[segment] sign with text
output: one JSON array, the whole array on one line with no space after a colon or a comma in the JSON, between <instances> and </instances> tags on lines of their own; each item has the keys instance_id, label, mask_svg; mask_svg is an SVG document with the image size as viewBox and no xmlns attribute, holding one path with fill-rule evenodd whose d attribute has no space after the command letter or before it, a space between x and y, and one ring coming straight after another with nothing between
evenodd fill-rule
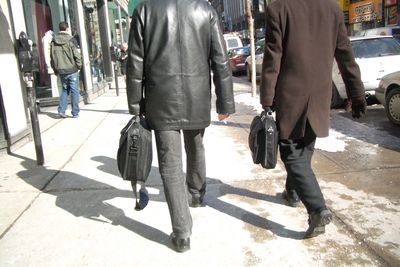
<instances>
[{"instance_id":1,"label":"sign with text","mask_svg":"<svg viewBox=\"0 0 400 267\"><path fill-rule=\"evenodd\" d=\"M379 0L366 0L350 4L349 13L349 23L353 24L358 23L372 21L382 18L382 2Z\"/></svg>"},{"instance_id":2,"label":"sign with text","mask_svg":"<svg viewBox=\"0 0 400 267\"><path fill-rule=\"evenodd\" d=\"M397 25L398 19L398 13L397 6L392 6L390 7L389 8L388 6L386 15L387 19L387 25Z\"/></svg>"},{"instance_id":3,"label":"sign with text","mask_svg":"<svg viewBox=\"0 0 400 267\"><path fill-rule=\"evenodd\" d=\"M385 2L385 6L387 6L396 5L397 1L395 0L386 0Z\"/></svg>"}]
</instances>

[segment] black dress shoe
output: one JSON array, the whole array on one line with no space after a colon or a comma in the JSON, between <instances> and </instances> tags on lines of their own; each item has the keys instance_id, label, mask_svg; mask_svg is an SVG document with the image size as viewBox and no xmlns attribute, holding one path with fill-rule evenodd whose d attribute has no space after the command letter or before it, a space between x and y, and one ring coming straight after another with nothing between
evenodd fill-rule
<instances>
[{"instance_id":1,"label":"black dress shoe","mask_svg":"<svg viewBox=\"0 0 400 267\"><path fill-rule=\"evenodd\" d=\"M289 206L296 207L298 207L299 206L301 201L300 200L295 190L288 190L290 191L284 190L282 194L283 198L288 202Z\"/></svg>"},{"instance_id":2,"label":"black dress shoe","mask_svg":"<svg viewBox=\"0 0 400 267\"><path fill-rule=\"evenodd\" d=\"M329 224L331 221L333 216L331 212L327 209L323 209L322 211L318 212L311 213L309 216L309 226L305 234L304 238L311 238L319 235L325 233L325 225Z\"/></svg>"},{"instance_id":3,"label":"black dress shoe","mask_svg":"<svg viewBox=\"0 0 400 267\"><path fill-rule=\"evenodd\" d=\"M173 233L172 236L172 242L177 252L185 252L189 250L190 248L190 238L177 238Z\"/></svg>"}]
</instances>

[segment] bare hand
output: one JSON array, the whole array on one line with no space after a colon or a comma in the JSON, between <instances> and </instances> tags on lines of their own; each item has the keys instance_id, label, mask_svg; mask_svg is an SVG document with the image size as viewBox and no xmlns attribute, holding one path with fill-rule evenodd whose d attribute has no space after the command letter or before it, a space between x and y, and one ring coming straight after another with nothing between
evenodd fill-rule
<instances>
[{"instance_id":1,"label":"bare hand","mask_svg":"<svg viewBox=\"0 0 400 267\"><path fill-rule=\"evenodd\" d=\"M229 117L229 114L218 114L218 119L219 121L223 121Z\"/></svg>"}]
</instances>

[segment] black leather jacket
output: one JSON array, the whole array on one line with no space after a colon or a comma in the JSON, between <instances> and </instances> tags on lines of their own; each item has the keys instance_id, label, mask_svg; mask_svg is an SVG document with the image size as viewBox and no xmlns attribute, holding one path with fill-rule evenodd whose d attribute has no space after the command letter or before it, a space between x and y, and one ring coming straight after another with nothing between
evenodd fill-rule
<instances>
[{"instance_id":1,"label":"black leather jacket","mask_svg":"<svg viewBox=\"0 0 400 267\"><path fill-rule=\"evenodd\" d=\"M231 114L235 112L231 71L223 37L216 12L206 0L146 0L137 6L133 14L130 31L127 70L127 92L129 112L135 115L144 112L151 128L158 130L193 129L206 128L210 123L211 95L211 70L213 74L213 79L215 87L217 114ZM143 95L145 100L141 101Z\"/></svg>"}]
</instances>

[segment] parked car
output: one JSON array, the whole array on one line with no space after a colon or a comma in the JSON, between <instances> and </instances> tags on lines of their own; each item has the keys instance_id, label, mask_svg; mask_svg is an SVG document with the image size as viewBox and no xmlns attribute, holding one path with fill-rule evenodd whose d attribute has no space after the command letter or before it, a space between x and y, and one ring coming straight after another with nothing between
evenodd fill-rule
<instances>
[{"instance_id":1,"label":"parked car","mask_svg":"<svg viewBox=\"0 0 400 267\"><path fill-rule=\"evenodd\" d=\"M361 36L357 37L351 37L349 38L354 51L355 59L360 68L361 76L365 89L367 98L372 97L374 99L375 91L378 87L380 79L387 74L400 70L400 44L393 36ZM332 98L331 107L338 107L342 105L347 96L344 83L335 60L334 62L332 72ZM261 50L256 50L256 74L257 76L261 75L264 47L265 43L264 43ZM250 56L246 61L247 65L247 77L249 81L251 80L250 65L251 60Z\"/></svg>"},{"instance_id":2,"label":"parked car","mask_svg":"<svg viewBox=\"0 0 400 267\"><path fill-rule=\"evenodd\" d=\"M227 50L228 52L232 49L239 48L239 47L243 47L243 44L239 36L231 34L224 34L223 36L225 41Z\"/></svg>"},{"instance_id":3,"label":"parked car","mask_svg":"<svg viewBox=\"0 0 400 267\"><path fill-rule=\"evenodd\" d=\"M361 36L380 35L391 35L395 38L400 42L400 26L389 26L385 27L381 27L370 29L358 31L355 35L356 36Z\"/></svg>"},{"instance_id":4,"label":"parked car","mask_svg":"<svg viewBox=\"0 0 400 267\"><path fill-rule=\"evenodd\" d=\"M263 57L265 46L265 38L261 39L255 43L255 58L256 72L256 76L257 76L261 75L263 59ZM248 81L251 81L251 56L248 56L245 62L246 74Z\"/></svg>"},{"instance_id":5,"label":"parked car","mask_svg":"<svg viewBox=\"0 0 400 267\"><path fill-rule=\"evenodd\" d=\"M400 44L391 36L365 36L363 37L350 37L350 41L354 51L355 59L360 68L362 81L364 85L366 96L374 98L375 91L378 87L380 79L387 74L400 70ZM334 62L332 79L333 81L333 86L332 107L340 106L347 97L344 83L341 76L336 62Z\"/></svg>"},{"instance_id":6,"label":"parked car","mask_svg":"<svg viewBox=\"0 0 400 267\"><path fill-rule=\"evenodd\" d=\"M232 71L233 74L237 74L237 73L245 71L246 69L245 63L247 58L250 54L250 46L246 46L244 47L236 48L229 51L228 54L230 59L230 63Z\"/></svg>"},{"instance_id":7,"label":"parked car","mask_svg":"<svg viewBox=\"0 0 400 267\"><path fill-rule=\"evenodd\" d=\"M386 112L387 116L391 122L397 125L400 125L400 71L395 72L385 76L380 80L379 87L375 90L375 94L378 101L384 105Z\"/></svg>"}]
</instances>

